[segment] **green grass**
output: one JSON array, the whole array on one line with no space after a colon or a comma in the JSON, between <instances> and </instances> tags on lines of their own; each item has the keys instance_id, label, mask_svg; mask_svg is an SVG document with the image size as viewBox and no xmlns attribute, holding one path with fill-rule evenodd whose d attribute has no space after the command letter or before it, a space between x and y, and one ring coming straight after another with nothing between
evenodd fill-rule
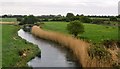
<instances>
[{"instance_id":1,"label":"green grass","mask_svg":"<svg viewBox=\"0 0 120 69\"><path fill-rule=\"evenodd\" d=\"M2 29L2 25L0 23L0 69L2 66L2 33L1 35Z\"/></svg>"},{"instance_id":2,"label":"green grass","mask_svg":"<svg viewBox=\"0 0 120 69\"><path fill-rule=\"evenodd\" d=\"M17 22L17 19L15 18L0 18L0 23L1 21L4 22Z\"/></svg>"},{"instance_id":3,"label":"green grass","mask_svg":"<svg viewBox=\"0 0 120 69\"><path fill-rule=\"evenodd\" d=\"M27 64L25 64L39 52L39 51L38 47L32 44L27 42L26 44L26 41L17 36L17 32L19 28L19 26L9 25L3 25L2 28L2 66L5 67L11 67L15 66L19 67L23 66L27 66ZM23 50L27 50L28 54L27 52L27 57L24 57L24 58L20 56L19 56L18 52Z\"/></svg>"},{"instance_id":4,"label":"green grass","mask_svg":"<svg viewBox=\"0 0 120 69\"><path fill-rule=\"evenodd\" d=\"M84 33L79 36L82 37L88 40L90 40L94 43L97 43L102 41L103 40L109 39L118 40L118 28L116 27L105 26L103 25L89 24L84 23L85 31ZM43 24L42 27L43 29L51 31L55 31L63 33L68 34L68 32L66 28L66 27L68 23L66 22L45 22L44 26Z\"/></svg>"}]
</instances>

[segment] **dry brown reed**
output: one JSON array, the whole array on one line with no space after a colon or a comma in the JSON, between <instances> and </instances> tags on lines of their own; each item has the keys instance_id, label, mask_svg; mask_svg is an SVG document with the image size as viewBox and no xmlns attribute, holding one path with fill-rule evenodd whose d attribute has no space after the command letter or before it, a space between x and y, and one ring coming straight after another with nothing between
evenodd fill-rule
<instances>
[{"instance_id":1,"label":"dry brown reed","mask_svg":"<svg viewBox=\"0 0 120 69\"><path fill-rule=\"evenodd\" d=\"M83 41L70 36L67 36L60 33L52 32L45 31L40 28L37 26L33 26L32 29L32 34L40 38L47 39L45 40L50 40L56 42L65 46L71 50L72 50L74 54L77 58L79 62L82 66L83 67L101 67L101 66L105 67L106 66L107 68L108 65L103 65L99 63L96 59L90 60L89 55L88 57L88 52L89 44L88 43Z\"/></svg>"}]
</instances>

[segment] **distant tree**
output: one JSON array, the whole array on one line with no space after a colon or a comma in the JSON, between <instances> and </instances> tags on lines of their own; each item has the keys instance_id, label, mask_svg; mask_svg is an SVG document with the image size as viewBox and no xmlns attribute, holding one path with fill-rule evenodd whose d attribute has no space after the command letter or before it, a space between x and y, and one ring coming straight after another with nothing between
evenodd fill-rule
<instances>
[{"instance_id":1,"label":"distant tree","mask_svg":"<svg viewBox=\"0 0 120 69\"><path fill-rule=\"evenodd\" d=\"M17 17L17 21L21 22L22 20L22 18L21 17Z\"/></svg>"},{"instance_id":2,"label":"distant tree","mask_svg":"<svg viewBox=\"0 0 120 69\"><path fill-rule=\"evenodd\" d=\"M66 17L70 18L75 16L74 15L73 13L72 13L67 13Z\"/></svg>"},{"instance_id":3,"label":"distant tree","mask_svg":"<svg viewBox=\"0 0 120 69\"><path fill-rule=\"evenodd\" d=\"M27 16L25 16L23 20L22 20L20 24L33 24L37 22L38 20L35 16L31 15Z\"/></svg>"},{"instance_id":4,"label":"distant tree","mask_svg":"<svg viewBox=\"0 0 120 69\"><path fill-rule=\"evenodd\" d=\"M84 23L89 23L93 21L88 17L86 16L80 16L80 21Z\"/></svg>"},{"instance_id":5,"label":"distant tree","mask_svg":"<svg viewBox=\"0 0 120 69\"><path fill-rule=\"evenodd\" d=\"M99 19L92 19L92 22L90 23L97 24L103 24L105 22L103 20Z\"/></svg>"},{"instance_id":6,"label":"distant tree","mask_svg":"<svg viewBox=\"0 0 120 69\"><path fill-rule=\"evenodd\" d=\"M68 22L73 20L72 19L74 16L74 14L72 13L67 13L66 18L67 23Z\"/></svg>"},{"instance_id":7,"label":"distant tree","mask_svg":"<svg viewBox=\"0 0 120 69\"><path fill-rule=\"evenodd\" d=\"M68 30L70 34L73 34L76 38L78 34L82 34L84 31L84 27L80 21L77 20L75 21L70 22L67 26L67 30Z\"/></svg>"},{"instance_id":8,"label":"distant tree","mask_svg":"<svg viewBox=\"0 0 120 69\"><path fill-rule=\"evenodd\" d=\"M112 16L111 18L110 16L110 21L117 21L117 17Z\"/></svg>"},{"instance_id":9,"label":"distant tree","mask_svg":"<svg viewBox=\"0 0 120 69\"><path fill-rule=\"evenodd\" d=\"M78 13L76 16L80 16Z\"/></svg>"},{"instance_id":10,"label":"distant tree","mask_svg":"<svg viewBox=\"0 0 120 69\"><path fill-rule=\"evenodd\" d=\"M119 18L120 18L120 15L116 16Z\"/></svg>"},{"instance_id":11,"label":"distant tree","mask_svg":"<svg viewBox=\"0 0 120 69\"><path fill-rule=\"evenodd\" d=\"M5 14L6 15L2 15L2 18L7 18L9 16Z\"/></svg>"}]
</instances>

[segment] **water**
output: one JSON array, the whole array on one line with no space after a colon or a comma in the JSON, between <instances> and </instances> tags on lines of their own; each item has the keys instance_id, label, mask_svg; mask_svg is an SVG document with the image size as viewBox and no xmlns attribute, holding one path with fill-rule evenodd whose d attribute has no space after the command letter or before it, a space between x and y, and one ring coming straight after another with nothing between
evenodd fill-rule
<instances>
[{"instance_id":1,"label":"water","mask_svg":"<svg viewBox=\"0 0 120 69\"><path fill-rule=\"evenodd\" d=\"M67 50L63 48L59 45L55 43L44 40L37 38L30 34L26 32L24 32L21 28L18 32L18 35L22 38L28 41L29 42L34 43L32 44L38 45L38 46L41 51L41 58L40 58L36 56L35 58L28 62L28 66L33 67L74 67L72 68L77 67L78 67L77 63L70 58L73 56L71 53L67 53L70 51L67 51Z\"/></svg>"}]
</instances>

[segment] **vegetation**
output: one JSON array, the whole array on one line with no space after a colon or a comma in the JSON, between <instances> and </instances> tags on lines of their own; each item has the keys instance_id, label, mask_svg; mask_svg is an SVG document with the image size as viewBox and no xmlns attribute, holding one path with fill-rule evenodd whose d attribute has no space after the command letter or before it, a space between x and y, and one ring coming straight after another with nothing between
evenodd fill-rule
<instances>
[{"instance_id":1,"label":"vegetation","mask_svg":"<svg viewBox=\"0 0 120 69\"><path fill-rule=\"evenodd\" d=\"M72 51L73 51L74 54L77 58L79 63L82 64L83 67L86 67L87 66L88 58L87 50L88 44L87 43L83 41L70 36L66 36L66 35L54 32L46 31L43 30L37 26L33 26L32 29L32 34L40 38L53 41L60 44L66 48L68 48Z\"/></svg>"},{"instance_id":2,"label":"vegetation","mask_svg":"<svg viewBox=\"0 0 120 69\"><path fill-rule=\"evenodd\" d=\"M118 27L105 26L103 25L89 24L84 23L83 26L84 24L84 31L86 31L82 34L81 34L80 38L85 39L86 41L86 39L94 43L98 43L103 41L104 40L109 40L113 39L114 40L118 40ZM44 25L43 23L42 28L46 30L59 32L63 33L68 34L67 32L68 32L66 28L68 26L66 25L70 23L68 22L44 22Z\"/></svg>"},{"instance_id":3,"label":"vegetation","mask_svg":"<svg viewBox=\"0 0 120 69\"><path fill-rule=\"evenodd\" d=\"M110 17L110 21L117 21L117 17Z\"/></svg>"},{"instance_id":4,"label":"vegetation","mask_svg":"<svg viewBox=\"0 0 120 69\"><path fill-rule=\"evenodd\" d=\"M85 16L80 16L80 21L84 23L91 23L92 21L89 17Z\"/></svg>"},{"instance_id":5,"label":"vegetation","mask_svg":"<svg viewBox=\"0 0 120 69\"><path fill-rule=\"evenodd\" d=\"M33 24L37 22L38 21L36 17L32 15L28 15L30 16L24 16L26 17L22 20L21 21L19 25L28 24Z\"/></svg>"},{"instance_id":6,"label":"vegetation","mask_svg":"<svg viewBox=\"0 0 120 69\"><path fill-rule=\"evenodd\" d=\"M28 65L26 63L32 58L37 55L38 52L40 52L37 46L30 43L26 41L19 37L18 38L17 31L19 30L19 26L9 25L2 25L2 54L3 52L2 57L2 67L23 67Z\"/></svg>"},{"instance_id":7,"label":"vegetation","mask_svg":"<svg viewBox=\"0 0 120 69\"><path fill-rule=\"evenodd\" d=\"M0 18L0 22L17 22L16 18Z\"/></svg>"},{"instance_id":8,"label":"vegetation","mask_svg":"<svg viewBox=\"0 0 120 69\"><path fill-rule=\"evenodd\" d=\"M66 18L67 23L68 22L73 20L72 19L74 16L74 14L72 13L67 13Z\"/></svg>"},{"instance_id":9,"label":"vegetation","mask_svg":"<svg viewBox=\"0 0 120 69\"><path fill-rule=\"evenodd\" d=\"M117 45L119 50L120 46L119 47L120 42L118 40L118 27L119 18L117 18L113 16L90 16L78 15L78 13L75 17L73 13L68 13L66 17L60 15L54 16L53 15L47 16L37 16L37 18L32 15L28 16L18 16L22 19L17 18L17 22L18 21L21 21L20 25L21 24L26 24L26 25L30 24L34 24L38 21L37 19L40 18L39 21L40 23L37 23L37 25L41 25L40 27L48 31L45 31L35 26L32 30L32 34L41 38L54 41L65 46L66 47L71 49L77 57L80 63L84 66L86 66L86 64L88 64L95 65L90 63L95 63L97 64L94 66L101 66L98 60L104 59L109 59L110 57L113 58L112 56L116 56L114 54L117 52L118 52L117 56L120 57L120 52L117 51L111 50L111 48ZM36 55L37 52L38 54L38 50L37 46L33 46L32 44L27 42L24 40L23 40L16 35L17 29L18 31L18 26L8 25L3 25L3 31L7 31L8 32L3 32L3 37L1 38L4 38L2 43L3 48L2 52L6 54L3 54L3 64L1 64L5 67L6 66L26 66L26 62L32 57ZM91 45L93 46L90 46L89 50L87 49L88 43L85 42L81 40L77 39L73 37L69 37L70 34L69 33L73 34L76 36L78 35L79 38L87 41L94 44ZM13 22L16 21L16 19L14 20L13 21L12 18L8 18L8 19L8 21L6 17L10 17L5 15L4 18L2 18L4 22L9 21L9 22ZM42 24L41 21L58 21L56 22L42 22ZM90 61L88 60L89 56L93 59ZM51 32L49 31L51 31L61 32L59 33ZM95 58L99 59L94 62L94 58ZM67 34L66 35L60 34L62 32L63 33ZM83 26L80 22L79 21L83 22ZM8 56L12 56L10 57L8 59ZM72 21L72 22L69 23L69 21ZM41 57L40 55L37 56ZM105 64L109 64L109 61L108 63ZM65 22L66 20L68 22ZM103 42L103 44L100 43ZM113 53L113 54L111 53L112 51ZM105 66L104 63L103 66ZM73 20L78 20L76 21ZM29 28L28 31L30 30ZM78 34L81 33L83 34ZM11 41L13 42L8 42ZM62 22L63 20L64 22ZM27 30L26 28L25 30ZM61 22L58 22L59 21ZM82 57L83 56L85 57ZM116 63L115 64L116 66Z\"/></svg>"},{"instance_id":10,"label":"vegetation","mask_svg":"<svg viewBox=\"0 0 120 69\"><path fill-rule=\"evenodd\" d=\"M71 35L72 33L75 37L79 34L82 34L84 31L84 27L80 21L74 21L70 22L67 26L67 30L68 30Z\"/></svg>"},{"instance_id":11,"label":"vegetation","mask_svg":"<svg viewBox=\"0 0 120 69\"><path fill-rule=\"evenodd\" d=\"M0 34L0 68L2 68L2 34ZM2 25L0 23L0 32L2 32Z\"/></svg>"},{"instance_id":12,"label":"vegetation","mask_svg":"<svg viewBox=\"0 0 120 69\"><path fill-rule=\"evenodd\" d=\"M79 62L80 64L81 62L82 67L93 67L91 66L97 67L101 67L112 66L113 62L112 60L111 62L111 53L108 51L107 50L104 46L100 45L89 46L89 44L88 43L81 40L77 39L76 38L65 35L59 33L47 31L42 30L42 29L37 26L33 26L32 30L32 34L40 38L53 41L58 43L62 45L66 48L69 48L74 54L77 58ZM89 56L92 58L91 60L89 57ZM87 47L90 47L90 50L89 48ZM89 51L87 50L89 49Z\"/></svg>"},{"instance_id":13,"label":"vegetation","mask_svg":"<svg viewBox=\"0 0 120 69\"><path fill-rule=\"evenodd\" d=\"M98 45L91 46L88 52L90 57L93 59L94 58L100 59L104 59L107 60L111 58L109 57L111 57L109 52L106 50L104 46L100 45L96 44Z\"/></svg>"}]
</instances>

